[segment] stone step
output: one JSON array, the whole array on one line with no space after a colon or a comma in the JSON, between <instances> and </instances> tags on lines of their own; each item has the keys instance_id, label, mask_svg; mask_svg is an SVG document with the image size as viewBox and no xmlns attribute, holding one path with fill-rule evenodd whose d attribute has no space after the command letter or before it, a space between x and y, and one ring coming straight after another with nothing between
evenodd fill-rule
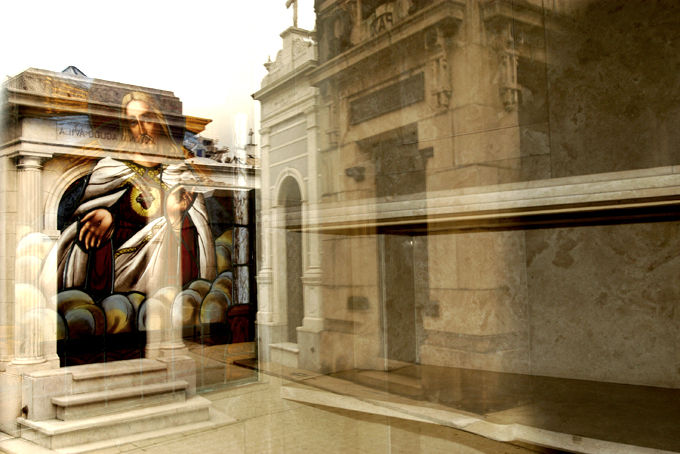
<instances>
[{"instance_id":1,"label":"stone step","mask_svg":"<svg viewBox=\"0 0 680 454\"><path fill-rule=\"evenodd\" d=\"M296 343L284 342L285 343L269 344L270 350L271 358L271 362L293 368L298 368L298 363L299 349Z\"/></svg>"},{"instance_id":2,"label":"stone step","mask_svg":"<svg viewBox=\"0 0 680 454\"><path fill-rule=\"evenodd\" d=\"M72 394L94 392L109 389L115 389L123 387L137 386L164 382L167 378L167 368L165 364L149 359L140 359L121 362L94 364L65 368L72 376Z\"/></svg>"},{"instance_id":3,"label":"stone step","mask_svg":"<svg viewBox=\"0 0 680 454\"><path fill-rule=\"evenodd\" d=\"M51 399L52 404L56 406L56 419L65 421L86 418L125 410L164 404L174 402L181 402L185 400L188 383L182 380L169 382L148 384L123 388L55 397Z\"/></svg>"},{"instance_id":4,"label":"stone step","mask_svg":"<svg viewBox=\"0 0 680 454\"><path fill-rule=\"evenodd\" d=\"M209 420L210 401L199 396L195 396L183 402L172 403L80 419L67 421L63 421L55 419L39 421L33 421L18 417L17 421L21 426L21 437L49 449L55 449L110 439L119 438L133 434L147 432Z\"/></svg>"}]
</instances>

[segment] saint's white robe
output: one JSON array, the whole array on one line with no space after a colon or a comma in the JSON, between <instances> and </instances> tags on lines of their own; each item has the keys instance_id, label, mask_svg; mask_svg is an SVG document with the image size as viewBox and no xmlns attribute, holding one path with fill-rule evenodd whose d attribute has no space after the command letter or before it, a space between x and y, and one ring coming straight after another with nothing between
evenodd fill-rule
<instances>
[{"instance_id":1,"label":"saint's white robe","mask_svg":"<svg viewBox=\"0 0 680 454\"><path fill-rule=\"evenodd\" d=\"M136 291L149 295L158 289L167 286L168 278L166 270L167 248L170 244L177 245L176 241L168 241L170 235L174 235L168 220L164 215L151 221L114 251L114 293ZM125 193L129 184L135 177L135 172L124 163L110 158L104 158L95 166L83 195L80 206L75 211L74 216L81 216L94 209L112 207ZM43 288L55 288L47 281L59 278L62 288L83 288L87 279L88 253L77 244L78 234L78 223L74 222L65 229L50 254L56 254L57 270L43 270L41 278ZM192 221L198 234L197 251L197 261L200 278L212 281L216 273L216 263L213 239L209 223L209 219L203 196L199 193L186 214ZM162 182L169 187L167 194L190 174L185 164L180 164L166 167L162 174ZM181 255L178 250L174 256L179 258ZM56 263L48 259L45 263Z\"/></svg>"}]
</instances>

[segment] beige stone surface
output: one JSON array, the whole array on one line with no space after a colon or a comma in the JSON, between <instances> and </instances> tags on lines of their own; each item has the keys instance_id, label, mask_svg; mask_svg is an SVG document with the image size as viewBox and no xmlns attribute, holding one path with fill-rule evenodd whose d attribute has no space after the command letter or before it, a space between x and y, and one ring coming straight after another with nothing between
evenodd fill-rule
<instances>
[{"instance_id":1,"label":"beige stone surface","mask_svg":"<svg viewBox=\"0 0 680 454\"><path fill-rule=\"evenodd\" d=\"M520 150L520 128L517 126L512 126L475 133L457 135L453 142L453 148L455 155L455 165L462 166L474 164L487 163L517 158L521 157Z\"/></svg>"},{"instance_id":2,"label":"beige stone surface","mask_svg":"<svg viewBox=\"0 0 680 454\"><path fill-rule=\"evenodd\" d=\"M587 379L656 386L679 387L678 372L680 365L677 301L680 297L680 287L676 278L680 263L680 224L675 222L566 228L527 232L527 254L533 373L554 376L576 376Z\"/></svg>"},{"instance_id":3,"label":"beige stone surface","mask_svg":"<svg viewBox=\"0 0 680 454\"><path fill-rule=\"evenodd\" d=\"M430 293L431 300L439 302L439 315L435 317L425 317L424 326L426 330L434 330L465 334L480 335L487 335L525 331L527 326L527 304L526 300L515 295L505 287L497 289L470 290L460 289L433 289Z\"/></svg>"},{"instance_id":4,"label":"beige stone surface","mask_svg":"<svg viewBox=\"0 0 680 454\"><path fill-rule=\"evenodd\" d=\"M435 235L427 236L428 256L429 288L434 289L453 289L458 288L458 266L456 240L455 235Z\"/></svg>"},{"instance_id":5,"label":"beige stone surface","mask_svg":"<svg viewBox=\"0 0 680 454\"><path fill-rule=\"evenodd\" d=\"M511 293L516 293L526 281L525 273L523 270L525 261L524 256L524 231L504 231L502 232L482 232L466 234L453 235L457 245L458 281L461 289L492 289L507 286Z\"/></svg>"}]
</instances>

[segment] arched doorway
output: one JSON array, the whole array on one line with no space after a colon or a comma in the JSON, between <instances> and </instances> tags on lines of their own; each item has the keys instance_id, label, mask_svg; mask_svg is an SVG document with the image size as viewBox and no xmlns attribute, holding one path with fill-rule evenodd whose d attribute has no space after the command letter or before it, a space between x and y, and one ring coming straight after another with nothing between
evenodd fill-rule
<instances>
[{"instance_id":1,"label":"arched doorway","mask_svg":"<svg viewBox=\"0 0 680 454\"><path fill-rule=\"evenodd\" d=\"M289 176L283 180L279 194L279 205L282 209L282 213L284 220L284 248L283 261L285 278L281 279L285 282L285 292L287 323L285 336L288 342L297 343L297 333L296 328L302 325L304 314L302 274L303 274L303 245L301 228L302 224L302 199L300 187L295 179Z\"/></svg>"}]
</instances>

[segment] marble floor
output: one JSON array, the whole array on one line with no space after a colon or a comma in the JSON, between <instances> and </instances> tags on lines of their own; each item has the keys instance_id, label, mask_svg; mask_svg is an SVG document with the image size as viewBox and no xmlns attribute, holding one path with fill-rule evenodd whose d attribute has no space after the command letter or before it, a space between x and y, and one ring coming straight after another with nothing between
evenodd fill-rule
<instances>
[{"instance_id":1,"label":"marble floor","mask_svg":"<svg viewBox=\"0 0 680 454\"><path fill-rule=\"evenodd\" d=\"M405 366L387 372L355 370L329 375L323 375L273 364L258 364L252 359L231 359L234 376L256 376L259 381L205 391L201 395L212 401L213 425L175 433L171 431L140 439L119 439L112 445L99 447L90 452L113 453L278 453L377 453L381 454L410 453L515 454L576 452L581 453L626 453L655 454L680 452L680 435L676 429L680 416L680 390L635 386L430 366ZM53 452L21 440L7 438L0 441L0 452L12 454L45 454ZM62 449L60 454L73 454Z\"/></svg>"},{"instance_id":2,"label":"marble floor","mask_svg":"<svg viewBox=\"0 0 680 454\"><path fill-rule=\"evenodd\" d=\"M280 371L281 376L298 382L284 387L284 397L295 401L372 413L386 414L407 419L455 427L495 439L546 446L571 452L655 453L664 452L680 452L680 431L676 430L680 417L680 390L484 371L433 366L411 365L386 371L351 370L325 376L270 366L267 372Z\"/></svg>"},{"instance_id":3,"label":"marble floor","mask_svg":"<svg viewBox=\"0 0 680 454\"><path fill-rule=\"evenodd\" d=\"M254 359L256 355L254 342L248 342L232 344L207 345L189 340L184 340L189 352L189 356L196 361L197 375L197 387L205 392L224 386L232 386L252 381L257 379L255 371L248 368L234 366L234 362L250 359Z\"/></svg>"},{"instance_id":4,"label":"marble floor","mask_svg":"<svg viewBox=\"0 0 680 454\"><path fill-rule=\"evenodd\" d=\"M677 425L680 420L680 390L579 380L575 380L434 366L414 365L386 372L352 370L331 376L422 402L433 403L481 416L488 422L498 424L520 424L548 431L654 449L680 452L680 432Z\"/></svg>"}]
</instances>

